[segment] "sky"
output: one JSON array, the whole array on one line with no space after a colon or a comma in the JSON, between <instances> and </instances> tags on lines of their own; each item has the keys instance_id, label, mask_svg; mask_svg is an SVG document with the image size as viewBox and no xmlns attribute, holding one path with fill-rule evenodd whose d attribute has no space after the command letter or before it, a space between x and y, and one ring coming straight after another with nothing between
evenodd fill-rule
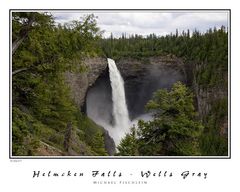
<instances>
[{"instance_id":1,"label":"sky","mask_svg":"<svg viewBox=\"0 0 240 192\"><path fill-rule=\"evenodd\" d=\"M105 37L109 37L112 32L114 37L120 37L122 33L126 33L127 35L136 34L145 36L149 34L154 33L159 36L168 34L175 33L177 28L180 32L189 29L191 32L197 29L201 32L205 32L210 28L216 27L219 28L223 25L227 27L228 25L228 12L226 11L164 11L92 11L66 11L62 12L56 11L58 12L51 12L55 18L55 21L62 24L73 20L77 20L81 17L88 14L94 14L97 18L97 22L100 29L105 31L103 35Z\"/></svg>"}]
</instances>

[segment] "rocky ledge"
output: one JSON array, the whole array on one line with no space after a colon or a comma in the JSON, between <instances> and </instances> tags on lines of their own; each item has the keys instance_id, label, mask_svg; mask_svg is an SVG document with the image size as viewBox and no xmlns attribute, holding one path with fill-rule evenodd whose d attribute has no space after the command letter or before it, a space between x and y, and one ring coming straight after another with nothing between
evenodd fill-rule
<instances>
[{"instance_id":1,"label":"rocky ledge","mask_svg":"<svg viewBox=\"0 0 240 192\"><path fill-rule=\"evenodd\" d=\"M66 77L66 81L70 87L71 95L75 102L79 107L82 107L84 103L85 97L88 89L96 80L105 69L106 69L107 65L107 60L104 58L98 57L94 57L92 58L87 58L82 61L82 62L78 64L82 66L87 69L85 71L80 73L66 72L65 77Z\"/></svg>"}]
</instances>

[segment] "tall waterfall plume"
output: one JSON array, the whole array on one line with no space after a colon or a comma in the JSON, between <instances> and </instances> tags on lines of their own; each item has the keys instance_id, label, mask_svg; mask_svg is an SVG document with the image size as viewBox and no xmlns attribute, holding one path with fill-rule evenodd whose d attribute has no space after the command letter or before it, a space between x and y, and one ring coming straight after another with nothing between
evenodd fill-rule
<instances>
[{"instance_id":1,"label":"tall waterfall plume","mask_svg":"<svg viewBox=\"0 0 240 192\"><path fill-rule=\"evenodd\" d=\"M115 133L114 135L116 144L119 144L120 140L124 135L124 134L128 132L130 124L129 114L128 112L126 100L125 96L124 81L116 65L114 60L108 58L108 62L109 72L111 84L112 92L113 112L114 124L113 128Z\"/></svg>"}]
</instances>

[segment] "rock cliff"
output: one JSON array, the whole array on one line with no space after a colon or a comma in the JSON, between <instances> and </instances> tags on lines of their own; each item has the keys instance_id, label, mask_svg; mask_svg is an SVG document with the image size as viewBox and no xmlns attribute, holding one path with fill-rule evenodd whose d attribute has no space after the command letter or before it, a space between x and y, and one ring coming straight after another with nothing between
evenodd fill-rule
<instances>
[{"instance_id":1,"label":"rock cliff","mask_svg":"<svg viewBox=\"0 0 240 192\"><path fill-rule=\"evenodd\" d=\"M82 107L84 103L86 94L89 87L93 85L96 80L106 68L107 66L107 60L104 58L99 57L95 57L93 58L87 58L82 61L82 62L78 64L81 65L87 69L83 72L79 73L66 72L65 77L66 75L66 80L70 88L71 94L76 104L80 107Z\"/></svg>"}]
</instances>

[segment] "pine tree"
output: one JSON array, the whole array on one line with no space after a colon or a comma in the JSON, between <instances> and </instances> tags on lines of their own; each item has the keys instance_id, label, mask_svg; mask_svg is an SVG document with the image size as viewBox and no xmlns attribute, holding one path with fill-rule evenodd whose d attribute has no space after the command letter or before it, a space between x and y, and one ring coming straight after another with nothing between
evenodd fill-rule
<instances>
[{"instance_id":1,"label":"pine tree","mask_svg":"<svg viewBox=\"0 0 240 192\"><path fill-rule=\"evenodd\" d=\"M179 156L183 155L189 156L200 155L199 140L203 127L197 119L193 104L193 96L187 87L178 81L170 91L164 90L160 90L155 93L152 100L149 101L147 105L147 109L154 112L154 116L153 120L145 122L141 120L138 123L138 128L135 134L134 129L123 139L118 147L119 155L143 155L152 156L165 155L169 156L174 155Z\"/></svg>"},{"instance_id":2,"label":"pine tree","mask_svg":"<svg viewBox=\"0 0 240 192\"><path fill-rule=\"evenodd\" d=\"M105 151L105 146L104 142L103 133L101 131L97 131L94 136L92 142L92 148L95 153L96 151L96 155L102 156L106 156L107 154L106 149Z\"/></svg>"},{"instance_id":3,"label":"pine tree","mask_svg":"<svg viewBox=\"0 0 240 192\"><path fill-rule=\"evenodd\" d=\"M117 153L116 155L127 156L137 156L139 154L138 151L138 146L136 134L136 128L134 127L132 127L130 133L126 134L126 136L122 139L120 143L117 147L118 152Z\"/></svg>"},{"instance_id":4,"label":"pine tree","mask_svg":"<svg viewBox=\"0 0 240 192\"><path fill-rule=\"evenodd\" d=\"M170 91L164 90L160 90L155 93L153 99L148 102L147 106L148 110L154 110L155 114L154 116L154 120L146 123L142 122L139 126L140 140L143 140L147 143L161 143L162 148L162 152L166 155L200 155L200 151L199 147L198 140L202 132L203 126L197 121L193 103L193 96L190 92L186 86L179 82L175 83Z\"/></svg>"}]
</instances>

